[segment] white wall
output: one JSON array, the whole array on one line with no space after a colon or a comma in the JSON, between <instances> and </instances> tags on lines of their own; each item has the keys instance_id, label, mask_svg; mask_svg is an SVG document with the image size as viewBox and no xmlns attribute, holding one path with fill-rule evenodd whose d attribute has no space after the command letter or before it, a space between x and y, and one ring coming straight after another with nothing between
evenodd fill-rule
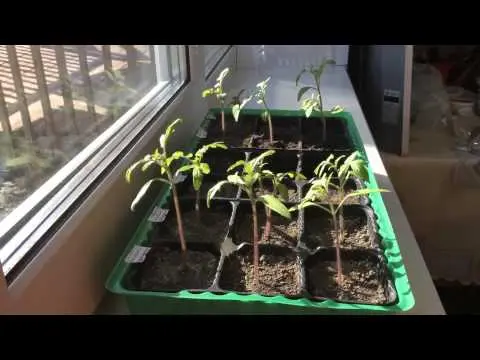
<instances>
[{"instance_id":1,"label":"white wall","mask_svg":"<svg viewBox=\"0 0 480 360\"><path fill-rule=\"evenodd\" d=\"M299 69L311 64L315 65L320 63L323 58L330 58L335 60L338 66L346 66L348 59L348 45L238 45L237 64L238 68L249 69L256 69L260 71L264 68L283 67L295 67Z\"/></svg>"}]
</instances>

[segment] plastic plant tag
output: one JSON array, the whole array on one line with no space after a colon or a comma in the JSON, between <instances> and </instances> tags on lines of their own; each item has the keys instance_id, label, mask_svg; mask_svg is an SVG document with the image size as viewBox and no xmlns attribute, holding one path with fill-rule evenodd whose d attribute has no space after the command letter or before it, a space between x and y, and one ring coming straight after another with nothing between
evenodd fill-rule
<instances>
[{"instance_id":1,"label":"plastic plant tag","mask_svg":"<svg viewBox=\"0 0 480 360\"><path fill-rule=\"evenodd\" d=\"M297 179L296 181L295 179L295 182L298 186L302 187L309 182L308 181L308 180L301 179Z\"/></svg>"},{"instance_id":2,"label":"plastic plant tag","mask_svg":"<svg viewBox=\"0 0 480 360\"><path fill-rule=\"evenodd\" d=\"M187 175L182 173L180 173L176 175L174 179L174 183L177 184L183 182L187 177Z\"/></svg>"},{"instance_id":3,"label":"plastic plant tag","mask_svg":"<svg viewBox=\"0 0 480 360\"><path fill-rule=\"evenodd\" d=\"M231 237L227 237L221 245L221 252L223 255L228 256L237 249L237 247L233 242Z\"/></svg>"},{"instance_id":4,"label":"plastic plant tag","mask_svg":"<svg viewBox=\"0 0 480 360\"><path fill-rule=\"evenodd\" d=\"M143 263L146 257L146 256L151 249L150 247L147 247L135 245L126 257L125 260L126 263Z\"/></svg>"},{"instance_id":5,"label":"plastic plant tag","mask_svg":"<svg viewBox=\"0 0 480 360\"><path fill-rule=\"evenodd\" d=\"M196 136L201 139L205 139L207 136L207 132L204 128L200 128L197 132Z\"/></svg>"},{"instance_id":6,"label":"plastic plant tag","mask_svg":"<svg viewBox=\"0 0 480 360\"><path fill-rule=\"evenodd\" d=\"M160 207L155 207L150 215L148 219L151 223L152 222L160 223L164 221L169 211L169 209L165 209Z\"/></svg>"}]
</instances>

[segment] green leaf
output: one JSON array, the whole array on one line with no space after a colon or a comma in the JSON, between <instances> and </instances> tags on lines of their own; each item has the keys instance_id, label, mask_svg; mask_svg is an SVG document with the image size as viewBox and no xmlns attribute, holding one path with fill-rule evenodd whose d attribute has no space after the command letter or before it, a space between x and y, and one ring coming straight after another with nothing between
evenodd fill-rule
<instances>
[{"instance_id":1,"label":"green leaf","mask_svg":"<svg viewBox=\"0 0 480 360\"><path fill-rule=\"evenodd\" d=\"M315 90L316 89L310 86L304 86L306 87L302 87L298 92L297 97L297 101L300 101L303 96L307 91L311 90Z\"/></svg>"},{"instance_id":2,"label":"green leaf","mask_svg":"<svg viewBox=\"0 0 480 360\"><path fill-rule=\"evenodd\" d=\"M289 201L288 190L287 186L281 183L278 183L276 187L278 191L280 196L284 201Z\"/></svg>"},{"instance_id":3,"label":"green leaf","mask_svg":"<svg viewBox=\"0 0 480 360\"><path fill-rule=\"evenodd\" d=\"M131 181L132 172L139 166L144 163L144 160L141 160L136 162L127 169L125 173L125 178L127 183L130 183Z\"/></svg>"},{"instance_id":4,"label":"green leaf","mask_svg":"<svg viewBox=\"0 0 480 360\"><path fill-rule=\"evenodd\" d=\"M235 120L235 122L238 122L239 117L241 109L239 104L234 104L232 108L232 114Z\"/></svg>"},{"instance_id":5,"label":"green leaf","mask_svg":"<svg viewBox=\"0 0 480 360\"><path fill-rule=\"evenodd\" d=\"M247 188L252 188L255 183L259 180L261 175L260 174L256 172L251 172L253 173L247 173L247 174L243 176L244 186Z\"/></svg>"},{"instance_id":6,"label":"green leaf","mask_svg":"<svg viewBox=\"0 0 480 360\"><path fill-rule=\"evenodd\" d=\"M320 178L320 179L313 181L311 186L308 190L304 198L307 200L320 201L324 200L327 196L329 187L328 184L328 179L325 175Z\"/></svg>"},{"instance_id":7,"label":"green leaf","mask_svg":"<svg viewBox=\"0 0 480 360\"><path fill-rule=\"evenodd\" d=\"M246 165L245 164L245 160L238 160L227 169L227 172L229 172L238 167Z\"/></svg>"},{"instance_id":8,"label":"green leaf","mask_svg":"<svg viewBox=\"0 0 480 360\"><path fill-rule=\"evenodd\" d=\"M222 71L219 75L216 80L217 80L218 84L221 84L226 76L227 76L229 72L229 68L228 67L223 70Z\"/></svg>"},{"instance_id":9,"label":"green leaf","mask_svg":"<svg viewBox=\"0 0 480 360\"><path fill-rule=\"evenodd\" d=\"M167 139L175 132L175 126L183 121L182 120L181 118L180 118L178 118L172 122L167 128L165 132Z\"/></svg>"},{"instance_id":10,"label":"green leaf","mask_svg":"<svg viewBox=\"0 0 480 360\"><path fill-rule=\"evenodd\" d=\"M337 114L343 112L344 110L343 108L337 105L333 107L330 111L331 114Z\"/></svg>"},{"instance_id":11,"label":"green leaf","mask_svg":"<svg viewBox=\"0 0 480 360\"><path fill-rule=\"evenodd\" d=\"M140 201L144 196L153 182L158 181L164 182L165 183L170 186L170 183L166 180L162 178L155 178L147 181L141 188L134 199L131 204L131 211L134 211L135 208Z\"/></svg>"},{"instance_id":12,"label":"green leaf","mask_svg":"<svg viewBox=\"0 0 480 360\"><path fill-rule=\"evenodd\" d=\"M270 194L266 194L268 195L263 195L258 199L261 201L269 208L280 215L288 219L291 219L291 215L287 207L278 199L274 196Z\"/></svg>"},{"instance_id":13,"label":"green leaf","mask_svg":"<svg viewBox=\"0 0 480 360\"><path fill-rule=\"evenodd\" d=\"M227 175L227 181L232 184L234 185L241 186L245 185L245 181L237 174Z\"/></svg>"},{"instance_id":14,"label":"green leaf","mask_svg":"<svg viewBox=\"0 0 480 360\"><path fill-rule=\"evenodd\" d=\"M268 120L269 112L270 111L267 110L263 111L261 116L264 121L267 121Z\"/></svg>"},{"instance_id":15,"label":"green leaf","mask_svg":"<svg viewBox=\"0 0 480 360\"><path fill-rule=\"evenodd\" d=\"M301 173L299 172L294 172L294 176L295 180L307 180L307 177Z\"/></svg>"},{"instance_id":16,"label":"green leaf","mask_svg":"<svg viewBox=\"0 0 480 360\"><path fill-rule=\"evenodd\" d=\"M298 84L302 76L306 71L306 69L302 69L300 73L297 75L296 80L296 86L298 86Z\"/></svg>"},{"instance_id":17,"label":"green leaf","mask_svg":"<svg viewBox=\"0 0 480 360\"><path fill-rule=\"evenodd\" d=\"M338 156L336 160L335 159L334 167L337 168L338 168L339 165L341 161L345 158L346 158L346 155L342 155Z\"/></svg>"},{"instance_id":18,"label":"green leaf","mask_svg":"<svg viewBox=\"0 0 480 360\"><path fill-rule=\"evenodd\" d=\"M160 145L161 148L164 149L166 148L166 138L165 134L162 134L160 137L159 141Z\"/></svg>"},{"instance_id":19,"label":"green leaf","mask_svg":"<svg viewBox=\"0 0 480 360\"><path fill-rule=\"evenodd\" d=\"M184 165L180 167L177 171L177 173L184 172L188 171L194 168L194 165L188 164L186 165Z\"/></svg>"},{"instance_id":20,"label":"green leaf","mask_svg":"<svg viewBox=\"0 0 480 360\"><path fill-rule=\"evenodd\" d=\"M240 105L241 103L240 98L241 100L241 96L245 91L245 89L241 89L237 95L232 96L232 101L231 99L230 105Z\"/></svg>"},{"instance_id":21,"label":"green leaf","mask_svg":"<svg viewBox=\"0 0 480 360\"><path fill-rule=\"evenodd\" d=\"M327 65L331 65L335 64L335 61L331 59L324 59L318 68L315 72L315 77L319 83L320 78L323 73L326 66Z\"/></svg>"},{"instance_id":22,"label":"green leaf","mask_svg":"<svg viewBox=\"0 0 480 360\"><path fill-rule=\"evenodd\" d=\"M334 155L332 154L330 154L327 158L321 162L320 163L314 170L314 174L316 174L319 178L327 169L327 171L334 165L332 162L333 158L334 160Z\"/></svg>"},{"instance_id":23,"label":"green leaf","mask_svg":"<svg viewBox=\"0 0 480 360\"><path fill-rule=\"evenodd\" d=\"M175 129L174 129L176 125L182 122L182 118L178 118L172 122L166 129L164 133L160 137L160 145L164 151L165 153L166 151L167 141L175 131Z\"/></svg>"},{"instance_id":24,"label":"green leaf","mask_svg":"<svg viewBox=\"0 0 480 360\"><path fill-rule=\"evenodd\" d=\"M268 170L262 170L262 175L267 178L271 178L275 177L275 175L272 171Z\"/></svg>"},{"instance_id":25,"label":"green leaf","mask_svg":"<svg viewBox=\"0 0 480 360\"><path fill-rule=\"evenodd\" d=\"M297 205L298 210L299 209L303 209L309 207L315 207L319 208L332 215L333 215L330 209L325 206L309 201L304 201Z\"/></svg>"},{"instance_id":26,"label":"green leaf","mask_svg":"<svg viewBox=\"0 0 480 360\"><path fill-rule=\"evenodd\" d=\"M206 89L202 91L202 98L205 98L209 96L213 95L214 91L214 89L212 88L208 88L210 89Z\"/></svg>"},{"instance_id":27,"label":"green leaf","mask_svg":"<svg viewBox=\"0 0 480 360\"><path fill-rule=\"evenodd\" d=\"M236 122L238 122L239 116L241 111L244 107L252 98L252 96L248 96L250 97L244 99L240 104L235 104L232 108L232 113Z\"/></svg>"},{"instance_id":28,"label":"green leaf","mask_svg":"<svg viewBox=\"0 0 480 360\"><path fill-rule=\"evenodd\" d=\"M360 189L353 192L347 194L337 206L337 210L338 209L343 206L343 205L347 199L366 195L373 193L384 192L389 192L388 190L384 189L380 189L376 188L372 189L368 188L364 188L366 189Z\"/></svg>"},{"instance_id":29,"label":"green leaf","mask_svg":"<svg viewBox=\"0 0 480 360\"><path fill-rule=\"evenodd\" d=\"M298 203L298 208L301 209L309 207L319 207L319 204L316 203L311 201L302 201L299 205Z\"/></svg>"},{"instance_id":30,"label":"green leaf","mask_svg":"<svg viewBox=\"0 0 480 360\"><path fill-rule=\"evenodd\" d=\"M184 157L184 155L183 151L176 151L170 156L173 158L176 160L176 159L180 159L180 158Z\"/></svg>"},{"instance_id":31,"label":"green leaf","mask_svg":"<svg viewBox=\"0 0 480 360\"><path fill-rule=\"evenodd\" d=\"M221 188L224 185L228 183L228 181L227 180L223 180L214 185L208 190L207 195L207 207L210 207L210 201Z\"/></svg>"},{"instance_id":32,"label":"green leaf","mask_svg":"<svg viewBox=\"0 0 480 360\"><path fill-rule=\"evenodd\" d=\"M193 186L195 190L195 191L199 191L201 187L203 179L203 175L200 170L200 168L194 167L192 172Z\"/></svg>"},{"instance_id":33,"label":"green leaf","mask_svg":"<svg viewBox=\"0 0 480 360\"><path fill-rule=\"evenodd\" d=\"M208 150L218 148L225 149L229 148L224 144L226 143L219 141L218 142L214 142L209 144L204 145L195 153L195 157L200 160L204 158L203 157Z\"/></svg>"},{"instance_id":34,"label":"green leaf","mask_svg":"<svg viewBox=\"0 0 480 360\"><path fill-rule=\"evenodd\" d=\"M305 109L305 114L306 118L309 118L311 116L313 109L313 107L307 107L309 108Z\"/></svg>"},{"instance_id":35,"label":"green leaf","mask_svg":"<svg viewBox=\"0 0 480 360\"><path fill-rule=\"evenodd\" d=\"M181 151L175 151L171 156L166 159L166 165L169 166L175 160L181 159L183 156L183 152Z\"/></svg>"},{"instance_id":36,"label":"green leaf","mask_svg":"<svg viewBox=\"0 0 480 360\"><path fill-rule=\"evenodd\" d=\"M358 159L351 162L350 166L354 175L364 181L368 180L368 170L366 165L364 161L360 159Z\"/></svg>"},{"instance_id":37,"label":"green leaf","mask_svg":"<svg viewBox=\"0 0 480 360\"><path fill-rule=\"evenodd\" d=\"M249 161L250 165L251 163L254 169L258 169L259 165L262 164L265 158L274 154L275 154L275 150L269 150L262 153L256 157Z\"/></svg>"},{"instance_id":38,"label":"green leaf","mask_svg":"<svg viewBox=\"0 0 480 360\"><path fill-rule=\"evenodd\" d=\"M200 165L200 169L203 174L209 174L211 170L209 164L205 163L201 163Z\"/></svg>"},{"instance_id":39,"label":"green leaf","mask_svg":"<svg viewBox=\"0 0 480 360\"><path fill-rule=\"evenodd\" d=\"M352 161L357 157L358 153L358 152L355 151L347 157L346 158L342 165L340 167L338 171L338 176L340 179L341 180L345 180L347 179L346 175L351 166ZM336 161L336 166L338 166L337 163Z\"/></svg>"},{"instance_id":40,"label":"green leaf","mask_svg":"<svg viewBox=\"0 0 480 360\"><path fill-rule=\"evenodd\" d=\"M148 160L150 161L145 162L142 167L141 170L143 172L144 172L152 165L156 163L156 162L152 160Z\"/></svg>"},{"instance_id":41,"label":"green leaf","mask_svg":"<svg viewBox=\"0 0 480 360\"><path fill-rule=\"evenodd\" d=\"M250 97L245 98L242 102L240 106L241 109L243 109L246 104L250 101L251 101L252 97L253 96L248 96Z\"/></svg>"}]
</instances>

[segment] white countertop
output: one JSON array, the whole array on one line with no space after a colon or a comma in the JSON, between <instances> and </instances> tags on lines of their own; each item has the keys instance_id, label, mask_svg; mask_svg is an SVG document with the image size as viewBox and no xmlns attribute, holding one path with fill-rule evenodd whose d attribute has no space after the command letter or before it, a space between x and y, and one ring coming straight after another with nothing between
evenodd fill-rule
<instances>
[{"instance_id":1,"label":"white countertop","mask_svg":"<svg viewBox=\"0 0 480 360\"><path fill-rule=\"evenodd\" d=\"M402 314L445 314L444 310L417 243L401 205L386 171L346 71L344 66L330 66L325 72L322 78L321 87L325 110L334 106L339 105L352 114L365 147L366 154L379 186L391 192L382 195L387 208L397 239L410 283L415 299L415 306L409 311ZM267 103L270 109L298 109L297 95L298 89L294 82L299 71L298 67L283 67L272 69L260 68L254 69L238 69L228 81L229 94L235 94L241 89L253 89L257 83L271 76L267 92ZM253 100L247 107L252 108L259 108ZM300 86L312 85L312 83L303 81ZM305 74L305 79L309 78Z\"/></svg>"}]
</instances>

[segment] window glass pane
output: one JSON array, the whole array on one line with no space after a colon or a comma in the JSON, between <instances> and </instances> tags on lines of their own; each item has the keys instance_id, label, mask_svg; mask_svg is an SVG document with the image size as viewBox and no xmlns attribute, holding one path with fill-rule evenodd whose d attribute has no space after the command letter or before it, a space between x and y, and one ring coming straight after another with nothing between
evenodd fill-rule
<instances>
[{"instance_id":1,"label":"window glass pane","mask_svg":"<svg viewBox=\"0 0 480 360\"><path fill-rule=\"evenodd\" d=\"M205 63L205 72L207 78L225 53L229 50L232 45L204 45Z\"/></svg>"},{"instance_id":2,"label":"window glass pane","mask_svg":"<svg viewBox=\"0 0 480 360\"><path fill-rule=\"evenodd\" d=\"M123 115L146 95L158 87L158 91L173 80L172 76L176 76L176 80L184 79L185 71L180 71L180 67L184 67L184 45L0 45L0 223L48 179L115 123L132 121ZM168 52L173 54L174 61L168 64ZM179 49L183 49L183 58L179 58Z\"/></svg>"}]
</instances>

